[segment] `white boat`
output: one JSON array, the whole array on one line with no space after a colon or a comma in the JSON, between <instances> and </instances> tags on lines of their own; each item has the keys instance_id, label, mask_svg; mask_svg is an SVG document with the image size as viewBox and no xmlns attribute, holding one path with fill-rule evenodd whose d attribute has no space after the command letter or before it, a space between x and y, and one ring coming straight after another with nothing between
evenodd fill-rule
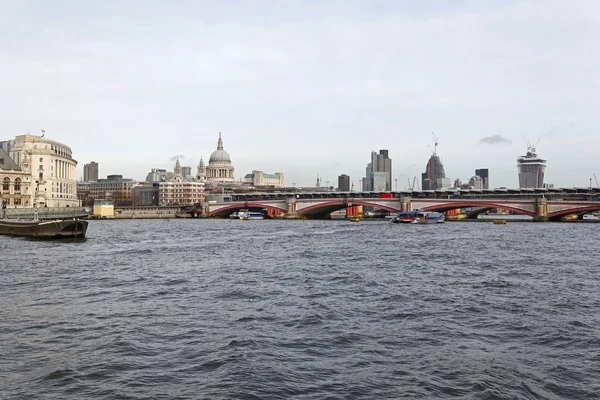
<instances>
[{"instance_id":1,"label":"white boat","mask_svg":"<svg viewBox=\"0 0 600 400\"><path fill-rule=\"evenodd\" d=\"M407 212L400 212L392 218L390 222L395 223L427 224L443 223L445 220L444 214L436 212L428 211L409 211Z\"/></svg>"},{"instance_id":2,"label":"white boat","mask_svg":"<svg viewBox=\"0 0 600 400\"><path fill-rule=\"evenodd\" d=\"M265 218L261 212L250 211L246 211L243 217L240 217L241 219L246 220L261 220Z\"/></svg>"},{"instance_id":3,"label":"white boat","mask_svg":"<svg viewBox=\"0 0 600 400\"><path fill-rule=\"evenodd\" d=\"M240 214L242 212L234 212L228 216L230 217L228 218L233 219L241 219Z\"/></svg>"}]
</instances>

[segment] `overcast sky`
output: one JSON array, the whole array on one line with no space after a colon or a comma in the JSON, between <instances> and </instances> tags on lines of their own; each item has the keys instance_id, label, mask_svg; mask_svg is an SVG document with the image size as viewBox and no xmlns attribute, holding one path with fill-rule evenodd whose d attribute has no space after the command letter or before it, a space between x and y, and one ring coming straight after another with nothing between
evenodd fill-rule
<instances>
[{"instance_id":1,"label":"overcast sky","mask_svg":"<svg viewBox=\"0 0 600 400\"><path fill-rule=\"evenodd\" d=\"M99 161L101 177L115 173L142 181L151 167L173 169L172 157L182 155L182 164L195 168L202 155L207 162L221 132L238 178L254 169L285 173L287 185L314 185L317 173L332 184L344 172L357 186L372 150L389 149L399 190L425 169L434 130L439 139L438 151L449 177L468 180L476 168L490 168L491 187L518 187L516 158L527 150L524 137L538 145L538 154L548 161L545 181L560 186L587 186L594 172L600 177L599 155L600 83L600 1L422 1L167 1L157 0L49 1L0 0L0 140L45 129L47 137L70 145L81 177L84 163Z\"/></svg>"}]
</instances>

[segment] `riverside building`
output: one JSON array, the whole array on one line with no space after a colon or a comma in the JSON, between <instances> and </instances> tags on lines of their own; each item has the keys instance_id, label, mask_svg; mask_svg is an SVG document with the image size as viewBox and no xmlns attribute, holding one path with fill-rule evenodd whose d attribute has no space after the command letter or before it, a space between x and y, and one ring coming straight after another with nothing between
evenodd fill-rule
<instances>
[{"instance_id":1,"label":"riverside building","mask_svg":"<svg viewBox=\"0 0 600 400\"><path fill-rule=\"evenodd\" d=\"M158 201L160 205L184 205L204 202L204 182L195 179L195 178L183 176L183 169L180 165L179 160L177 160L174 169L174 178L171 180L158 183Z\"/></svg>"},{"instance_id":2,"label":"riverside building","mask_svg":"<svg viewBox=\"0 0 600 400\"><path fill-rule=\"evenodd\" d=\"M16 164L10 157L6 151L0 148L0 207L5 208L33 207L33 193L31 189L31 175L29 161L24 158L22 167Z\"/></svg>"},{"instance_id":3,"label":"riverside building","mask_svg":"<svg viewBox=\"0 0 600 400\"><path fill-rule=\"evenodd\" d=\"M25 170L25 164L29 163L27 168L30 179L33 203L28 206L47 207L71 207L80 205L77 195L76 171L77 161L72 158L72 151L70 147L59 142L47 139L43 135L39 136L27 134L18 136L13 140L2 142L0 146L8 152L10 158L23 170Z\"/></svg>"},{"instance_id":4,"label":"riverside building","mask_svg":"<svg viewBox=\"0 0 600 400\"><path fill-rule=\"evenodd\" d=\"M136 182L132 179L125 178L121 175L110 175L105 179L100 179L96 182L90 182L90 192L89 196L94 200L112 200L115 205L128 205L132 204L132 189Z\"/></svg>"}]
</instances>

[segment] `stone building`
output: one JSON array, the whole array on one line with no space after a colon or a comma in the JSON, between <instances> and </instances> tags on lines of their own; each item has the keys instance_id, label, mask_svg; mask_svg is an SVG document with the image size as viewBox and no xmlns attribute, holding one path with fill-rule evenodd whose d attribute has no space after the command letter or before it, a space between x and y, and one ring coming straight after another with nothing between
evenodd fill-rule
<instances>
[{"instance_id":1,"label":"stone building","mask_svg":"<svg viewBox=\"0 0 600 400\"><path fill-rule=\"evenodd\" d=\"M197 181L183 180L182 177L176 177L173 181L161 182L159 184L158 200L160 205L184 205L204 202L204 183Z\"/></svg>"},{"instance_id":2,"label":"stone building","mask_svg":"<svg viewBox=\"0 0 600 400\"><path fill-rule=\"evenodd\" d=\"M5 208L33 207L33 194L31 182L30 164L26 156L22 161L22 168L12 160L6 151L0 148L0 207Z\"/></svg>"},{"instance_id":3,"label":"stone building","mask_svg":"<svg viewBox=\"0 0 600 400\"><path fill-rule=\"evenodd\" d=\"M235 182L234 173L234 169L229 154L224 149L221 134L220 132L217 147L217 148L210 156L208 167L206 169L206 179L209 184L230 183Z\"/></svg>"},{"instance_id":4,"label":"stone building","mask_svg":"<svg viewBox=\"0 0 600 400\"><path fill-rule=\"evenodd\" d=\"M243 180L243 185L251 185L257 187L269 187L284 188L284 174L279 172L272 174L265 174L263 171L253 170L251 174L246 174Z\"/></svg>"},{"instance_id":5,"label":"stone building","mask_svg":"<svg viewBox=\"0 0 600 400\"><path fill-rule=\"evenodd\" d=\"M60 207L79 206L79 201L77 197L76 169L77 161L72 158L71 148L62 143L47 139L41 136L27 134L18 136L13 140L1 143L1 147L8 150L9 157L23 170L25 159L29 162L29 173L34 206Z\"/></svg>"}]
</instances>

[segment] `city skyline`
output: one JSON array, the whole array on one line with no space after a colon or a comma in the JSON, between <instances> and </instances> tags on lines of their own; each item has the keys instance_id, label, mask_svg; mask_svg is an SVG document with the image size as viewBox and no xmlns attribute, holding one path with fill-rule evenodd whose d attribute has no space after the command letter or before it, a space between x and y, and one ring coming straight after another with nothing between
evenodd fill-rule
<instances>
[{"instance_id":1,"label":"city skyline","mask_svg":"<svg viewBox=\"0 0 600 400\"><path fill-rule=\"evenodd\" d=\"M215 134L222 131L236 169L236 181L253 170L284 172L287 185L312 186L317 175L333 183L341 173L349 175L356 188L372 151L386 148L394 161L392 178L401 190L414 176L421 177L430 154L431 130L439 137L439 150L448 178L467 181L479 167L490 169L490 187L518 187L516 159L527 152L524 137L533 142L541 138L536 152L547 161L545 182L563 187L586 186L597 169L598 85L596 75L600 62L594 39L600 35L600 4L592 1L552 1L466 2L451 4L434 1L417 5L407 2L329 2L317 4L291 2L279 7L269 3L250 4L193 2L173 7L155 2L105 2L98 4L62 1L49 9L39 1L12 3L4 9L0 33L7 39L0 46L5 56L0 69L7 79L1 104L6 116L0 122L4 139L45 129L49 137L72 147L79 179L83 174L83 165L95 159L102 167L102 176L120 174L142 181L151 168L171 169L176 155L183 155L181 165L195 167L202 156L206 161L213 150Z\"/></svg>"}]
</instances>

